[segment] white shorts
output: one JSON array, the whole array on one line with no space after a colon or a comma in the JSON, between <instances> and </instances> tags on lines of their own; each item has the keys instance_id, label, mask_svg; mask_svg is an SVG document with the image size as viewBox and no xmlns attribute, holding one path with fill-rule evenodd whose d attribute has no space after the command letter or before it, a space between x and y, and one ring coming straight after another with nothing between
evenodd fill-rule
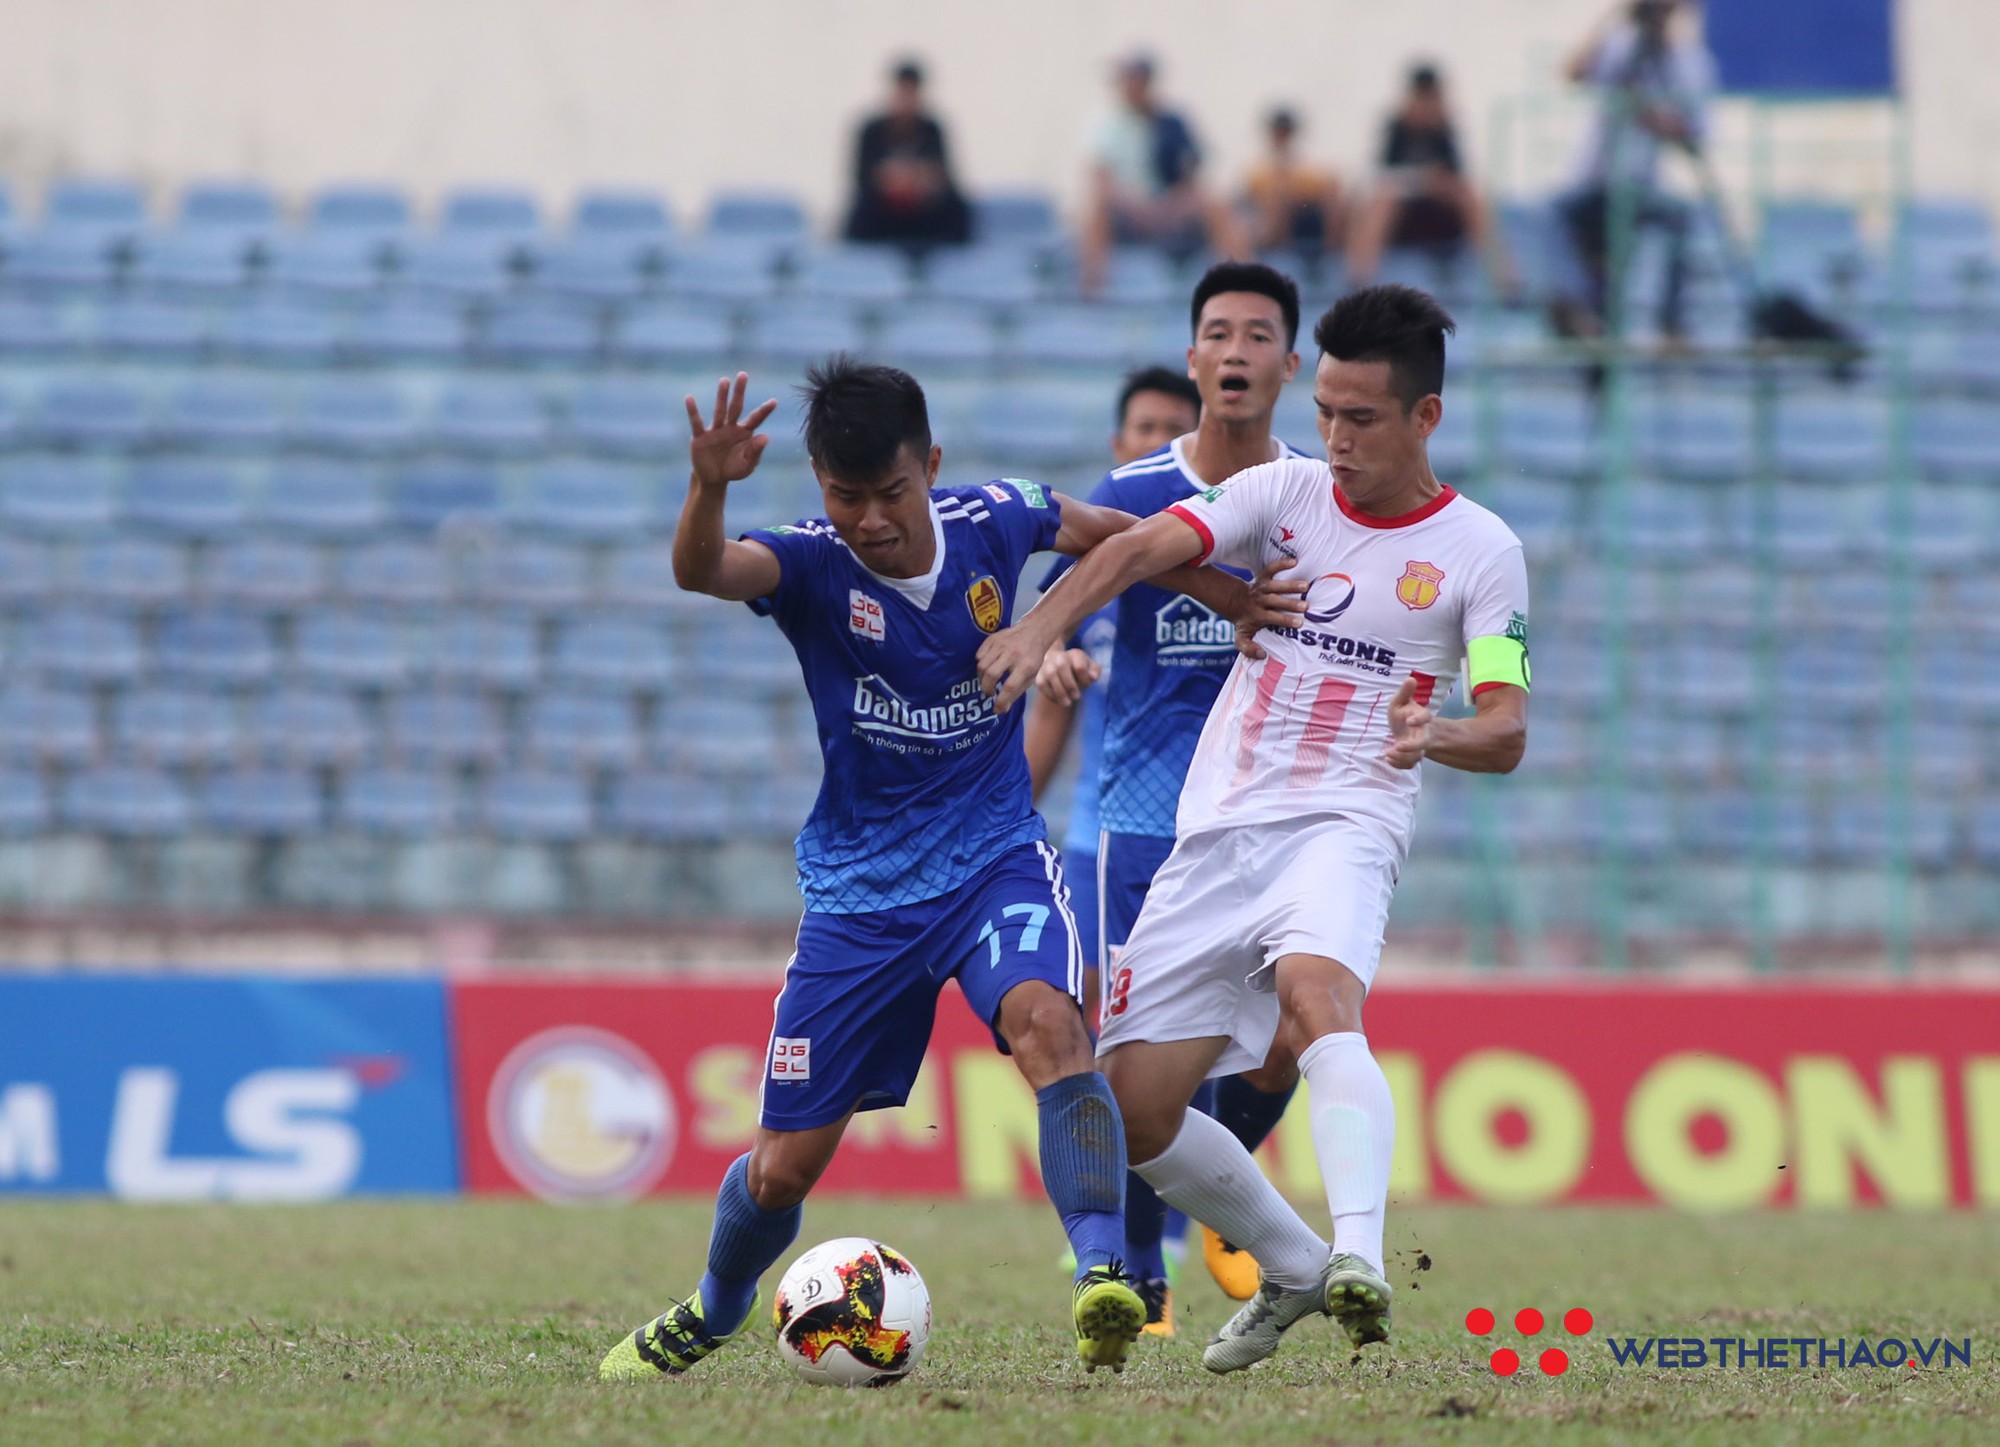
<instances>
[{"instance_id":1,"label":"white shorts","mask_svg":"<svg viewBox=\"0 0 2000 1447\"><path fill-rule=\"evenodd\" d=\"M1324 816L1289 824L1244 826L1180 839L1155 878L1124 949L1112 951L1104 990L1098 1054L1132 1041L1160 1043L1225 1035L1230 1041L1210 1076L1240 1073L1263 1065L1280 1024L1273 967L1286 954L1308 954L1336 960L1369 987L1378 966L1388 912L1403 856L1380 824Z\"/></svg>"}]
</instances>

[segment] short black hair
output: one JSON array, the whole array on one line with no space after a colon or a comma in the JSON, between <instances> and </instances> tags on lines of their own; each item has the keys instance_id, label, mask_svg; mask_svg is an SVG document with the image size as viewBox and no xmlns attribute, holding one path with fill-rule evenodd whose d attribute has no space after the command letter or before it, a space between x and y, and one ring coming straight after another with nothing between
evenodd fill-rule
<instances>
[{"instance_id":1,"label":"short black hair","mask_svg":"<svg viewBox=\"0 0 2000 1447\"><path fill-rule=\"evenodd\" d=\"M1322 352L1341 361L1359 362L1388 361L1392 387L1407 412L1425 396L1442 392L1445 366L1445 335L1455 331L1455 323L1437 299L1422 290L1398 284L1381 284L1359 289L1342 298L1321 317L1313 335Z\"/></svg>"},{"instance_id":2,"label":"short black hair","mask_svg":"<svg viewBox=\"0 0 2000 1447\"><path fill-rule=\"evenodd\" d=\"M897 63L892 70L892 78L896 83L920 86L924 83L924 73L921 64L913 58L905 58Z\"/></svg>"},{"instance_id":3,"label":"short black hair","mask_svg":"<svg viewBox=\"0 0 2000 1447\"><path fill-rule=\"evenodd\" d=\"M1298 129L1298 121L1295 112L1287 106L1277 106L1267 114L1266 123L1268 129L1290 133Z\"/></svg>"},{"instance_id":4,"label":"short black hair","mask_svg":"<svg viewBox=\"0 0 2000 1447\"><path fill-rule=\"evenodd\" d=\"M1436 91L1440 85L1440 77L1437 68L1429 62L1421 62L1412 67L1408 75L1408 84L1411 89L1421 91Z\"/></svg>"},{"instance_id":5,"label":"short black hair","mask_svg":"<svg viewBox=\"0 0 2000 1447\"><path fill-rule=\"evenodd\" d=\"M1201 407L1200 393L1192 379L1165 366L1155 365L1131 371L1125 379L1118 396L1114 419L1117 426L1123 427L1129 405L1134 396L1143 392L1160 393L1190 402L1199 418Z\"/></svg>"},{"instance_id":6,"label":"short black hair","mask_svg":"<svg viewBox=\"0 0 2000 1447\"><path fill-rule=\"evenodd\" d=\"M927 458L933 443L923 389L911 375L896 368L861 362L847 353L837 353L808 369L799 393L805 403L804 438L810 458L819 470L843 482L868 483L886 476L894 466L899 450L907 445L918 458Z\"/></svg>"},{"instance_id":7,"label":"short black hair","mask_svg":"<svg viewBox=\"0 0 2000 1447\"><path fill-rule=\"evenodd\" d=\"M1208 300L1219 294L1241 292L1262 294L1279 303L1286 328L1288 349L1295 349L1300 317L1299 290L1291 278L1264 263L1225 261L1211 266L1199 281L1193 295L1190 313L1191 334L1199 332L1202 311Z\"/></svg>"}]
</instances>

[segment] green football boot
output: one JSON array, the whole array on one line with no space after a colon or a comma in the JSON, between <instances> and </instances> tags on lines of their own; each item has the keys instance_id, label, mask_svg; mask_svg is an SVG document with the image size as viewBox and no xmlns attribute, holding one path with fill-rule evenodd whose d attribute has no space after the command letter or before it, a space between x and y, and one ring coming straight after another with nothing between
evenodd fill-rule
<instances>
[{"instance_id":1,"label":"green football boot","mask_svg":"<svg viewBox=\"0 0 2000 1447\"><path fill-rule=\"evenodd\" d=\"M1127 1275L1116 1264L1092 1268L1076 1281L1073 1293L1073 1312L1079 1357L1089 1373L1106 1366L1119 1373L1123 1370L1128 1349L1139 1337L1147 1324L1147 1306Z\"/></svg>"},{"instance_id":2,"label":"green football boot","mask_svg":"<svg viewBox=\"0 0 2000 1447\"><path fill-rule=\"evenodd\" d=\"M735 1330L718 1336L711 1333L707 1326L699 1291L619 1341L603 1359L598 1370L601 1381L641 1380L681 1374L735 1338L756 1315L762 1292L754 1296L749 1310Z\"/></svg>"}]
</instances>

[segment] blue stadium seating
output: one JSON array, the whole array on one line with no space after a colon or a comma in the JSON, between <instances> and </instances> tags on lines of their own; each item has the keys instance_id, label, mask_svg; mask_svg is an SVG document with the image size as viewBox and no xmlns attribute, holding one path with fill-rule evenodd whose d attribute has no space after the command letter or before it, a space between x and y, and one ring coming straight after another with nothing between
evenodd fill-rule
<instances>
[{"instance_id":1,"label":"blue stadium seating","mask_svg":"<svg viewBox=\"0 0 2000 1447\"><path fill-rule=\"evenodd\" d=\"M786 369L803 367L837 351L860 352L865 347L865 328L858 314L838 303L785 302L768 304L758 309L752 318L748 339L750 352L765 365Z\"/></svg>"},{"instance_id":2,"label":"blue stadium seating","mask_svg":"<svg viewBox=\"0 0 2000 1447\"><path fill-rule=\"evenodd\" d=\"M124 759L144 765L169 767L223 763L239 752L241 741L233 712L224 698L209 690L180 687L141 687L121 694L114 707L113 741Z\"/></svg>"},{"instance_id":3,"label":"blue stadium seating","mask_svg":"<svg viewBox=\"0 0 2000 1447\"><path fill-rule=\"evenodd\" d=\"M299 445L343 454L373 457L390 456L413 449L420 435L413 410L400 388L382 381L340 378L316 381L304 392L294 424L294 439Z\"/></svg>"},{"instance_id":4,"label":"blue stadium seating","mask_svg":"<svg viewBox=\"0 0 2000 1447\"><path fill-rule=\"evenodd\" d=\"M541 665L534 625L524 618L482 608L445 614L432 635L424 667L443 681L519 691L533 687L540 677Z\"/></svg>"},{"instance_id":5,"label":"blue stadium seating","mask_svg":"<svg viewBox=\"0 0 2000 1447\"><path fill-rule=\"evenodd\" d=\"M186 833L195 817L186 789L167 775L151 769L115 766L79 772L68 779L62 791L61 814L72 827L116 837L169 837Z\"/></svg>"},{"instance_id":6,"label":"blue stadium seating","mask_svg":"<svg viewBox=\"0 0 2000 1447\"><path fill-rule=\"evenodd\" d=\"M742 190L719 192L712 200L708 215L707 229L710 234L725 239L731 244L775 241L788 244L805 240L809 226L802 207L791 195L766 191Z\"/></svg>"},{"instance_id":7,"label":"blue stadium seating","mask_svg":"<svg viewBox=\"0 0 2000 1447\"><path fill-rule=\"evenodd\" d=\"M537 390L518 382L458 382L447 389L441 398L430 430L436 442L446 449L471 456L512 457L532 456L546 450L551 439L551 422Z\"/></svg>"},{"instance_id":8,"label":"blue stadium seating","mask_svg":"<svg viewBox=\"0 0 2000 1447\"><path fill-rule=\"evenodd\" d=\"M147 204L143 190L135 183L108 179L71 178L54 181L45 195L43 221L45 233L57 233L72 237L88 237L97 242L111 244L127 242L139 235L147 225Z\"/></svg>"},{"instance_id":9,"label":"blue stadium seating","mask_svg":"<svg viewBox=\"0 0 2000 1447\"><path fill-rule=\"evenodd\" d=\"M478 566L475 590L477 598L491 603L550 613L583 606L590 593L587 561L579 548L566 544L530 539L506 542L483 555Z\"/></svg>"},{"instance_id":10,"label":"blue stadium seating","mask_svg":"<svg viewBox=\"0 0 2000 1447\"><path fill-rule=\"evenodd\" d=\"M320 788L310 775L299 771L265 768L222 773L207 779L199 800L201 816L210 827L226 833L278 837L304 835L320 830L325 812Z\"/></svg>"},{"instance_id":11,"label":"blue stadium seating","mask_svg":"<svg viewBox=\"0 0 2000 1447\"><path fill-rule=\"evenodd\" d=\"M39 540L0 535L0 603L16 605L39 602L56 591L56 560L54 552Z\"/></svg>"},{"instance_id":12,"label":"blue stadium seating","mask_svg":"<svg viewBox=\"0 0 2000 1447\"><path fill-rule=\"evenodd\" d=\"M650 192L607 188L582 192L576 200L571 229L575 235L610 240L634 239L649 242L662 241L673 232L672 219L664 199Z\"/></svg>"},{"instance_id":13,"label":"blue stadium seating","mask_svg":"<svg viewBox=\"0 0 2000 1447\"><path fill-rule=\"evenodd\" d=\"M997 336L986 315L979 310L948 302L904 309L886 321L871 352L885 362L925 376L941 370L983 372L992 368L999 356Z\"/></svg>"},{"instance_id":14,"label":"blue stadium seating","mask_svg":"<svg viewBox=\"0 0 2000 1447\"><path fill-rule=\"evenodd\" d=\"M235 604L293 610L318 600L324 593L322 558L318 551L305 543L283 538L249 538L218 545L207 557L204 572L205 590L216 599Z\"/></svg>"},{"instance_id":15,"label":"blue stadium seating","mask_svg":"<svg viewBox=\"0 0 2000 1447\"><path fill-rule=\"evenodd\" d=\"M352 687L389 687L405 681L412 669L411 649L402 629L383 617L362 613L317 610L299 619L293 647L294 660L305 678Z\"/></svg>"},{"instance_id":16,"label":"blue stadium seating","mask_svg":"<svg viewBox=\"0 0 2000 1447\"><path fill-rule=\"evenodd\" d=\"M307 459L287 459L277 464L256 509L256 519L263 525L283 533L326 538L363 536L384 524L388 515L379 477L372 469L352 463Z\"/></svg>"},{"instance_id":17,"label":"blue stadium seating","mask_svg":"<svg viewBox=\"0 0 2000 1447\"><path fill-rule=\"evenodd\" d=\"M165 295L221 295L245 288L249 278L249 252L243 240L220 231L195 230L179 233L150 234L138 242L131 266L131 280L139 287Z\"/></svg>"},{"instance_id":18,"label":"blue stadium seating","mask_svg":"<svg viewBox=\"0 0 2000 1447\"><path fill-rule=\"evenodd\" d=\"M142 462L133 469L127 488L124 515L135 525L183 537L210 537L237 530L247 517L248 505L241 479L227 468L214 462L192 459Z\"/></svg>"},{"instance_id":19,"label":"blue stadium seating","mask_svg":"<svg viewBox=\"0 0 2000 1447\"><path fill-rule=\"evenodd\" d=\"M359 706L351 695L343 691L285 686L252 700L248 708L244 739L257 756L298 766L347 766L360 759L370 746L371 734Z\"/></svg>"},{"instance_id":20,"label":"blue stadium seating","mask_svg":"<svg viewBox=\"0 0 2000 1447\"><path fill-rule=\"evenodd\" d=\"M274 671L276 656L267 624L254 616L219 610L192 610L168 615L161 623L155 650L160 669L167 674L214 686L247 686L265 682Z\"/></svg>"},{"instance_id":21,"label":"blue stadium seating","mask_svg":"<svg viewBox=\"0 0 2000 1447\"><path fill-rule=\"evenodd\" d=\"M153 430L147 398L140 390L110 378L53 382L37 400L27 426L37 439L51 446L127 450L149 441Z\"/></svg>"},{"instance_id":22,"label":"blue stadium seating","mask_svg":"<svg viewBox=\"0 0 2000 1447\"><path fill-rule=\"evenodd\" d=\"M912 288L911 266L906 253L897 248L884 246L841 245L808 250L793 260L794 284L801 293L832 301L881 305L897 304L907 298Z\"/></svg>"},{"instance_id":23,"label":"blue stadium seating","mask_svg":"<svg viewBox=\"0 0 2000 1447\"><path fill-rule=\"evenodd\" d=\"M974 235L979 244L1054 250L1067 242L1053 198L1041 191L989 191L973 199Z\"/></svg>"},{"instance_id":24,"label":"blue stadium seating","mask_svg":"<svg viewBox=\"0 0 2000 1447\"><path fill-rule=\"evenodd\" d=\"M416 770L375 768L347 774L337 805L337 816L343 825L363 833L392 838L426 838L450 831L459 821L451 784L437 774Z\"/></svg>"},{"instance_id":25,"label":"blue stadium seating","mask_svg":"<svg viewBox=\"0 0 2000 1447\"><path fill-rule=\"evenodd\" d=\"M323 188L310 202L307 223L316 231L366 236L379 242L398 240L412 228L413 218L409 201L399 189L389 185L343 184Z\"/></svg>"},{"instance_id":26,"label":"blue stadium seating","mask_svg":"<svg viewBox=\"0 0 2000 1447\"><path fill-rule=\"evenodd\" d=\"M682 774L630 773L619 776L612 788L606 822L613 830L644 839L676 843L719 841L736 832L737 821L726 792L718 780Z\"/></svg>"},{"instance_id":27,"label":"blue stadium seating","mask_svg":"<svg viewBox=\"0 0 2000 1447\"><path fill-rule=\"evenodd\" d=\"M117 683L137 677L144 659L138 631L132 619L123 613L58 607L26 621L18 638L20 662L29 670L57 679L85 683Z\"/></svg>"},{"instance_id":28,"label":"blue stadium seating","mask_svg":"<svg viewBox=\"0 0 2000 1447\"><path fill-rule=\"evenodd\" d=\"M70 588L77 596L91 601L157 607L183 598L190 590L188 559L183 547L158 540L121 534L86 540L79 544L72 558Z\"/></svg>"},{"instance_id":29,"label":"blue stadium seating","mask_svg":"<svg viewBox=\"0 0 2000 1447\"><path fill-rule=\"evenodd\" d=\"M0 770L0 834L11 836L33 836L48 833L53 823L55 814L47 783L38 775L17 770Z\"/></svg>"},{"instance_id":30,"label":"blue stadium seating","mask_svg":"<svg viewBox=\"0 0 2000 1447\"><path fill-rule=\"evenodd\" d=\"M512 287L514 246L504 237L482 232L429 235L399 245L397 280L419 293L471 299L493 299Z\"/></svg>"},{"instance_id":31,"label":"blue stadium seating","mask_svg":"<svg viewBox=\"0 0 2000 1447\"><path fill-rule=\"evenodd\" d=\"M489 701L477 693L426 689L398 694L387 703L386 718L391 755L399 760L422 764L497 764L503 756L505 744L498 714Z\"/></svg>"},{"instance_id":32,"label":"blue stadium seating","mask_svg":"<svg viewBox=\"0 0 2000 1447\"><path fill-rule=\"evenodd\" d=\"M571 395L566 413L570 439L587 450L610 456L653 460L679 457L687 445L688 433L683 396L666 387L623 381L586 381ZM591 494L579 485L585 475L571 472L572 482L563 490L579 499ZM602 508L614 494L600 481L596 495ZM642 518L627 506L628 527L640 526ZM599 470L594 475L601 478L612 476Z\"/></svg>"},{"instance_id":33,"label":"blue stadium seating","mask_svg":"<svg viewBox=\"0 0 2000 1447\"><path fill-rule=\"evenodd\" d=\"M646 609L674 607L683 597L673 577L670 549L662 543L648 543L622 548L613 554L606 567L603 586L603 600L615 606Z\"/></svg>"},{"instance_id":34,"label":"blue stadium seating","mask_svg":"<svg viewBox=\"0 0 2000 1447\"><path fill-rule=\"evenodd\" d=\"M247 450L267 451L277 446L284 435L285 423L280 396L274 386L260 378L195 374L169 396L161 428L163 439L173 445L207 451Z\"/></svg>"},{"instance_id":35,"label":"blue stadium seating","mask_svg":"<svg viewBox=\"0 0 2000 1447\"><path fill-rule=\"evenodd\" d=\"M0 692L0 753L9 763L83 765L97 760L101 750L95 713L91 698L82 692L45 688L17 682Z\"/></svg>"},{"instance_id":36,"label":"blue stadium seating","mask_svg":"<svg viewBox=\"0 0 2000 1447\"><path fill-rule=\"evenodd\" d=\"M117 514L117 491L111 478L102 468L74 460L42 459L15 459L4 473L4 492L0 492L0 513L10 525L32 532L71 534L97 532L109 526Z\"/></svg>"},{"instance_id":37,"label":"blue stadium seating","mask_svg":"<svg viewBox=\"0 0 2000 1447\"><path fill-rule=\"evenodd\" d=\"M545 301L512 302L494 309L478 342L483 353L492 359L504 362L581 365L592 360L601 349L600 327L593 318L569 303Z\"/></svg>"},{"instance_id":38,"label":"blue stadium seating","mask_svg":"<svg viewBox=\"0 0 2000 1447\"><path fill-rule=\"evenodd\" d=\"M930 296L940 300L994 306L1025 307L1034 302L1043 292L1043 271L1035 255L1016 246L981 244L937 252L928 259L925 270L925 289Z\"/></svg>"},{"instance_id":39,"label":"blue stadium seating","mask_svg":"<svg viewBox=\"0 0 2000 1447\"><path fill-rule=\"evenodd\" d=\"M642 750L630 699L623 695L556 691L539 693L527 707L524 747L525 756L544 765L566 769L585 768L631 768L640 761Z\"/></svg>"},{"instance_id":40,"label":"blue stadium seating","mask_svg":"<svg viewBox=\"0 0 2000 1447\"><path fill-rule=\"evenodd\" d=\"M1112 371L1135 361L1134 347L1116 313L1102 308L1050 305L1022 316L1005 348L1005 355L1018 367L1074 367L1101 372Z\"/></svg>"},{"instance_id":41,"label":"blue stadium seating","mask_svg":"<svg viewBox=\"0 0 2000 1447\"><path fill-rule=\"evenodd\" d=\"M621 361L644 363L693 363L722 365L734 346L734 327L726 315L711 307L693 307L678 303L664 303L631 309L615 324L610 343L611 353Z\"/></svg>"},{"instance_id":42,"label":"blue stadium seating","mask_svg":"<svg viewBox=\"0 0 2000 1447\"><path fill-rule=\"evenodd\" d=\"M646 532L655 521L643 475L617 466L567 461L537 471L508 518L525 529L586 541L615 542ZM668 450L650 420L669 405L665 396L646 391L631 391L590 398L590 415L583 436L592 439L601 450L631 451L638 455L653 455ZM584 398L572 398L571 428L579 430L578 408ZM685 424L677 424L681 445L685 445ZM653 442L641 451L642 442Z\"/></svg>"},{"instance_id":43,"label":"blue stadium seating","mask_svg":"<svg viewBox=\"0 0 2000 1447\"><path fill-rule=\"evenodd\" d=\"M424 463L405 468L392 479L389 494L391 520L405 527L429 531L448 524L497 521L501 490L499 476L488 466L476 463Z\"/></svg>"},{"instance_id":44,"label":"blue stadium seating","mask_svg":"<svg viewBox=\"0 0 2000 1447\"><path fill-rule=\"evenodd\" d=\"M281 227L282 219L276 197L269 188L255 181L209 181L190 184L180 197L179 223L183 230L220 233L244 243L263 242Z\"/></svg>"},{"instance_id":45,"label":"blue stadium seating","mask_svg":"<svg viewBox=\"0 0 2000 1447\"><path fill-rule=\"evenodd\" d=\"M574 774L537 770L517 770L498 774L489 782L481 801L481 821L500 838L548 842L567 842L583 839L592 829L592 813L588 783Z\"/></svg>"},{"instance_id":46,"label":"blue stadium seating","mask_svg":"<svg viewBox=\"0 0 2000 1447\"><path fill-rule=\"evenodd\" d=\"M524 190L495 187L456 189L446 196L440 219L441 229L447 233L464 233L515 240L528 240L540 231L542 224L538 205L532 194Z\"/></svg>"},{"instance_id":47,"label":"blue stadium seating","mask_svg":"<svg viewBox=\"0 0 2000 1447\"><path fill-rule=\"evenodd\" d=\"M677 249L669 264L669 276L676 293L698 300L739 305L768 298L776 291L774 264L769 254L747 239L715 240L702 245Z\"/></svg>"},{"instance_id":48,"label":"blue stadium seating","mask_svg":"<svg viewBox=\"0 0 2000 1447\"><path fill-rule=\"evenodd\" d=\"M435 544L407 539L386 539L358 545L345 551L336 562L334 585L339 596L354 602L416 608L437 607L447 602L455 593L450 562Z\"/></svg>"},{"instance_id":49,"label":"blue stadium seating","mask_svg":"<svg viewBox=\"0 0 2000 1447\"><path fill-rule=\"evenodd\" d=\"M532 280L535 287L552 295L592 302L628 302L642 295L649 285L650 271L661 266L660 251L625 236L575 238L536 250L533 261Z\"/></svg>"},{"instance_id":50,"label":"blue stadium seating","mask_svg":"<svg viewBox=\"0 0 2000 1447\"><path fill-rule=\"evenodd\" d=\"M232 308L222 315L216 338L222 349L244 363L285 363L323 366L332 363L341 352L343 340L335 317L324 309L294 302L260 299Z\"/></svg>"},{"instance_id":51,"label":"blue stadium seating","mask_svg":"<svg viewBox=\"0 0 2000 1447\"><path fill-rule=\"evenodd\" d=\"M642 616L624 617L613 614L594 614L564 625L558 638L553 661L555 675L581 683L635 690L657 690L665 687L673 675L672 653L658 624Z\"/></svg>"},{"instance_id":52,"label":"blue stadium seating","mask_svg":"<svg viewBox=\"0 0 2000 1447\"><path fill-rule=\"evenodd\" d=\"M453 361L468 351L469 327L463 309L443 302L396 297L356 312L343 339L344 350L356 361L377 362Z\"/></svg>"},{"instance_id":53,"label":"blue stadium seating","mask_svg":"<svg viewBox=\"0 0 2000 1447\"><path fill-rule=\"evenodd\" d=\"M25 236L8 244L0 276L14 291L55 298L99 293L110 286L115 264L109 243L93 232L44 231Z\"/></svg>"},{"instance_id":54,"label":"blue stadium seating","mask_svg":"<svg viewBox=\"0 0 2000 1447\"><path fill-rule=\"evenodd\" d=\"M654 731L654 757L665 767L690 776L735 775L768 771L779 746L769 703L724 695L705 694L691 697L677 697L661 710Z\"/></svg>"},{"instance_id":55,"label":"blue stadium seating","mask_svg":"<svg viewBox=\"0 0 2000 1447\"><path fill-rule=\"evenodd\" d=\"M340 298L361 296L378 288L384 280L382 238L367 231L332 230L283 237L267 247L266 274L278 288L306 297Z\"/></svg>"},{"instance_id":56,"label":"blue stadium seating","mask_svg":"<svg viewBox=\"0 0 2000 1447\"><path fill-rule=\"evenodd\" d=\"M81 328L74 316L44 300L0 299L0 354L14 356L65 353L78 346L82 338Z\"/></svg>"}]
</instances>

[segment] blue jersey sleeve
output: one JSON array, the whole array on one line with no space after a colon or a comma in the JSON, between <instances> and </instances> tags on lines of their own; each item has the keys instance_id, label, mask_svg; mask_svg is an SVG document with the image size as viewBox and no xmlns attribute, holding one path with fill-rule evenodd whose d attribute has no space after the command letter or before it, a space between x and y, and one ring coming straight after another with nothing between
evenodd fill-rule
<instances>
[{"instance_id":1,"label":"blue jersey sleeve","mask_svg":"<svg viewBox=\"0 0 2000 1447\"><path fill-rule=\"evenodd\" d=\"M837 537L830 524L820 520L803 520L795 524L756 529L742 535L743 540L756 542L772 551L780 564L780 580L775 590L764 597L748 600L748 606L760 616L774 617L782 623L795 616L812 595L814 581L829 547L838 546Z\"/></svg>"},{"instance_id":2,"label":"blue jersey sleeve","mask_svg":"<svg viewBox=\"0 0 2000 1447\"><path fill-rule=\"evenodd\" d=\"M1060 506L1053 495L1041 485L1024 479L1004 478L988 484L981 490L991 505L990 512L993 518L1003 523L1009 542L1019 549L1019 560L1023 565L1031 554L1051 549L1061 526Z\"/></svg>"}]
</instances>

